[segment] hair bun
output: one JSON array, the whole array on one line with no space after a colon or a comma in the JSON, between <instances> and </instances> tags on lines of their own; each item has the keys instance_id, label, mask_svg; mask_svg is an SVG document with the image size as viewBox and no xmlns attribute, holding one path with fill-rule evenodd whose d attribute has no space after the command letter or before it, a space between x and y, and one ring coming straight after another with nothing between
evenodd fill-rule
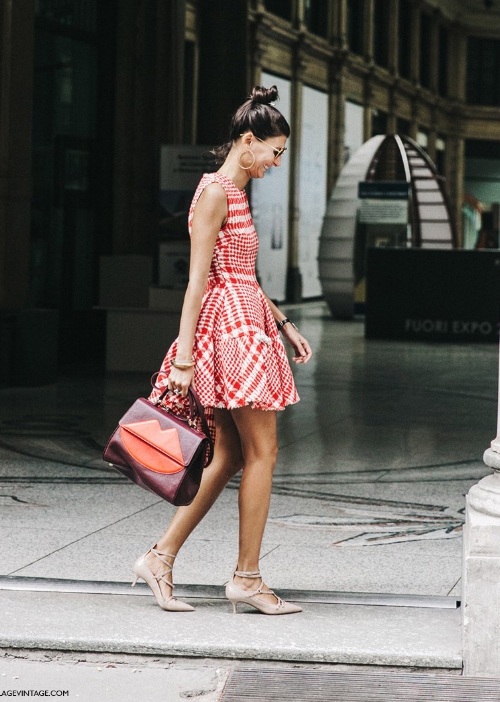
<instances>
[{"instance_id":1,"label":"hair bun","mask_svg":"<svg viewBox=\"0 0 500 702\"><path fill-rule=\"evenodd\" d=\"M265 88L261 86L255 86L252 91L249 97L250 100L255 103L268 104L272 103L278 99L278 90L276 84L270 88Z\"/></svg>"}]
</instances>

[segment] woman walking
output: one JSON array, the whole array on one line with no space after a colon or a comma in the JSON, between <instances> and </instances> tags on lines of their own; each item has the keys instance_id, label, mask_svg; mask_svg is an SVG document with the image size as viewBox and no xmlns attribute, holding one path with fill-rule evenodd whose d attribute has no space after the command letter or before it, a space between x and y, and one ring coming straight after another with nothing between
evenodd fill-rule
<instances>
[{"instance_id":1,"label":"woman walking","mask_svg":"<svg viewBox=\"0 0 500 702\"><path fill-rule=\"evenodd\" d=\"M188 537L212 506L230 479L242 470L238 499L239 517L239 551L237 567L225 591L235 610L238 602L248 603L265 614L284 614L302 611L300 607L282 600L264 584L259 571L260 550L269 508L273 472L277 455L276 412L299 400L279 332L295 349L293 361L306 364L312 355L309 344L296 328L262 291L254 274L258 242L244 188L252 178L263 178L268 168L280 166L290 128L284 117L271 103L278 98L276 86L269 89L255 87L247 101L241 105L232 118L229 143L213 150L220 167L217 172L203 175L193 198L189 215L191 254L189 282L184 300L178 337L167 352L151 400L156 401L167 386L173 393L167 401L172 408L184 401L191 384L196 390L215 435L214 461L204 471L199 491L191 505L179 507L165 533L153 547L135 563L134 573L148 583L161 608L171 611L192 611L191 606L174 598L171 574L175 557Z\"/></svg>"}]
</instances>

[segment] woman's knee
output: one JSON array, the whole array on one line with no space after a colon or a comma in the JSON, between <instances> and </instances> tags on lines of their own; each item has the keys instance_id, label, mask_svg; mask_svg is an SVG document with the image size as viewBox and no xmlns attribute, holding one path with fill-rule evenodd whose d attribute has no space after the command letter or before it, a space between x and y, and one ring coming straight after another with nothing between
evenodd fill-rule
<instances>
[{"instance_id":1,"label":"woman's knee","mask_svg":"<svg viewBox=\"0 0 500 702\"><path fill-rule=\"evenodd\" d=\"M268 444L264 446L251 447L245 451L244 460L244 466L247 467L256 464L269 467L273 471L277 462L278 452L278 445L273 443L274 444Z\"/></svg>"}]
</instances>

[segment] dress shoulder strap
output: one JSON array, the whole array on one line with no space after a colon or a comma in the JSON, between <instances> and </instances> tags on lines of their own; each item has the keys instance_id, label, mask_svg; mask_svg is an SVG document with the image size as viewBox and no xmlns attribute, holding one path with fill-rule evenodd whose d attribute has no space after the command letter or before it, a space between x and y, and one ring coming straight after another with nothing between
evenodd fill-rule
<instances>
[{"instance_id":1,"label":"dress shoulder strap","mask_svg":"<svg viewBox=\"0 0 500 702\"><path fill-rule=\"evenodd\" d=\"M242 195L242 191L238 189L234 183L226 176L220 173L215 172L204 174L198 185L192 200L189 212L188 224L190 230L192 221L194 209L200 197L207 185L215 182L221 185L226 192L228 207L228 214L232 212L236 203L240 202Z\"/></svg>"}]
</instances>

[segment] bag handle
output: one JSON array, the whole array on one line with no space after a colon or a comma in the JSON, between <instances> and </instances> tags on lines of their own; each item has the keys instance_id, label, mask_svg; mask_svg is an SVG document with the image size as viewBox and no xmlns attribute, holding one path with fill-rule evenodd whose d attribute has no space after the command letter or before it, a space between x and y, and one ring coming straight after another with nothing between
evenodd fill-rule
<instances>
[{"instance_id":1,"label":"bag handle","mask_svg":"<svg viewBox=\"0 0 500 702\"><path fill-rule=\"evenodd\" d=\"M209 443L209 450L207 459L204 466L205 468L212 462L214 451L214 446L209 427L207 422L204 408L200 401L198 396L194 389L190 386L188 389L189 411L189 420L193 421L196 415L200 416L203 431ZM156 404L158 405L171 390L167 386L161 393ZM151 386L155 389L162 389L157 387L156 382L159 372L157 372L151 376Z\"/></svg>"}]
</instances>

